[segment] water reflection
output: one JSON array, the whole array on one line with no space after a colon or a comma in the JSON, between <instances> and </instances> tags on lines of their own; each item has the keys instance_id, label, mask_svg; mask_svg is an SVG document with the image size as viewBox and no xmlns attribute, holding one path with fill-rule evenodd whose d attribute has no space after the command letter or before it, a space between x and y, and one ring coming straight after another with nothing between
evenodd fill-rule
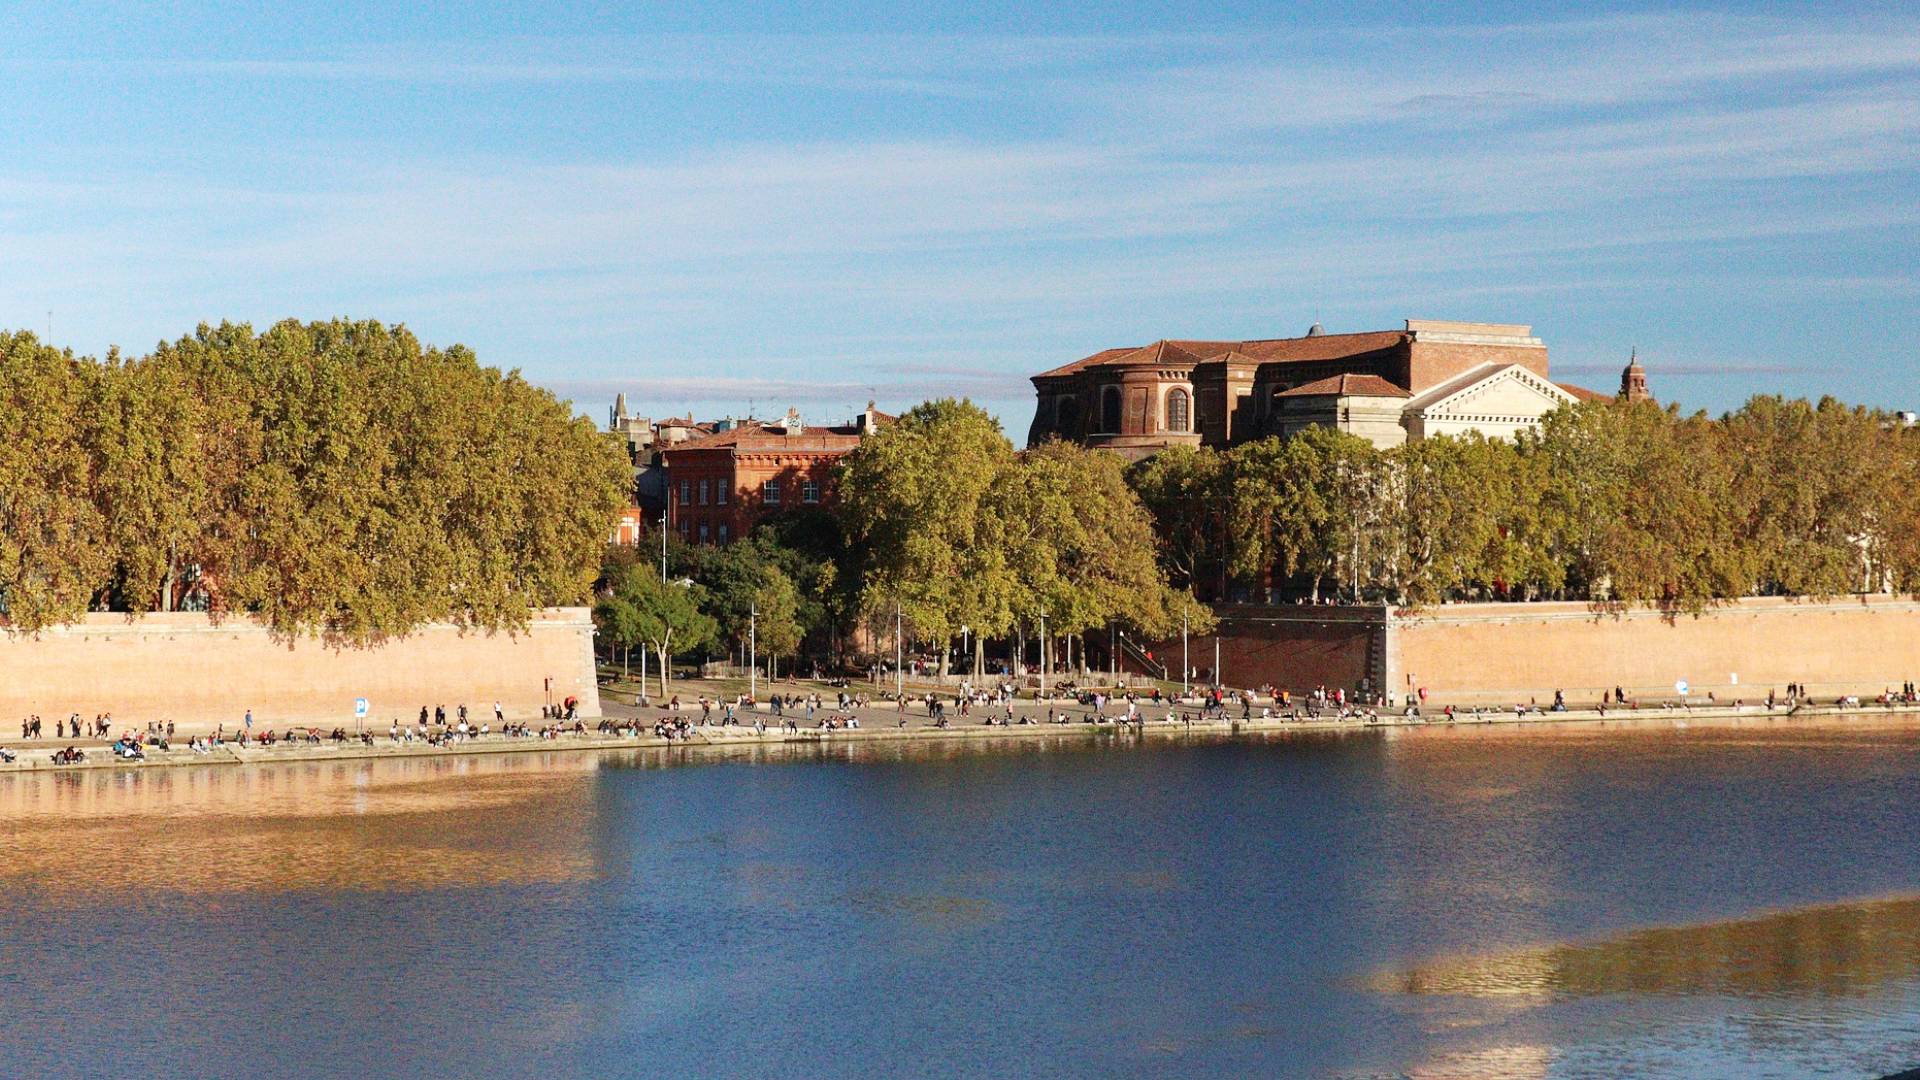
<instances>
[{"instance_id":1,"label":"water reflection","mask_svg":"<svg viewBox=\"0 0 1920 1080\"><path fill-rule=\"evenodd\" d=\"M200 894L268 892L314 889L391 890L578 881L596 873L588 835L596 761L590 755L534 754L12 775L0 778L1 891L30 887L50 894L147 890Z\"/></svg>"},{"instance_id":2,"label":"water reflection","mask_svg":"<svg viewBox=\"0 0 1920 1080\"><path fill-rule=\"evenodd\" d=\"M1763 998L1864 995L1920 977L1920 896L1804 908L1756 917L1697 925L1639 930L1608 939L1446 960L1380 976L1370 982L1375 989L1408 994L1535 998L1629 994Z\"/></svg>"}]
</instances>

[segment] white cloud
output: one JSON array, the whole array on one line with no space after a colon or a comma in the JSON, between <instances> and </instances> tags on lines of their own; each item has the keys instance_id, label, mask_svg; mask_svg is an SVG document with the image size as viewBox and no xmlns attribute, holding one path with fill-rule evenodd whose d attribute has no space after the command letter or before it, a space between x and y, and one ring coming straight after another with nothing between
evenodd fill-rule
<instances>
[{"instance_id":1,"label":"white cloud","mask_svg":"<svg viewBox=\"0 0 1920 1080\"><path fill-rule=\"evenodd\" d=\"M728 81L833 88L861 96L1020 97L1043 122L928 139L903 130L864 139L725 140L611 162L423 149L396 157L363 151L348 135L323 150L268 141L138 169L67 172L28 155L0 163L0 293L31 319L52 305L127 341L178 333L197 319L320 305L435 323L511 343L488 359L579 381L620 362L646 372L698 357L704 374L673 393L763 377L791 398L816 381L830 399L866 383L821 370L840 347L878 363L939 354L955 371L914 370L912 386L1011 386L1088 317L1188 311L1184 334L1287 297L1493 298L1700 278L1648 262L1660 255L1920 226L1920 21L1866 23L1673 15L1437 30L1392 28L1270 36L685 38L390 48L326 56L63 62L72 68L218 77L268 87L289 81L602 84ZM1896 270L1808 269L1822 289L1912 290L1912 278ZM1778 265L1759 275L1794 287Z\"/></svg>"}]
</instances>

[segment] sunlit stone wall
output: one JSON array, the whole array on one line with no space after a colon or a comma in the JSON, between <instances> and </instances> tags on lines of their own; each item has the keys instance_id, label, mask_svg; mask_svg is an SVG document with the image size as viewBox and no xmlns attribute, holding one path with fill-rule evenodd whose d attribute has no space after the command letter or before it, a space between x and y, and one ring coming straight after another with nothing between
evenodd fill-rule
<instances>
[{"instance_id":1,"label":"sunlit stone wall","mask_svg":"<svg viewBox=\"0 0 1920 1080\"><path fill-rule=\"evenodd\" d=\"M1597 613L1585 603L1442 605L1394 617L1387 639L1387 682L1398 694L1424 685L1433 701L1511 704L1533 698L1549 703L1555 689L1564 689L1573 705L1589 705L1616 685L1641 698L1675 698L1677 683L1687 682L1689 699L1756 702L1796 681L1823 698L1851 692L1866 698L1920 677L1920 602L1877 595L1820 601L1753 598L1711 609L1697 617L1640 609L1617 614Z\"/></svg>"},{"instance_id":2,"label":"sunlit stone wall","mask_svg":"<svg viewBox=\"0 0 1920 1080\"><path fill-rule=\"evenodd\" d=\"M528 630L519 634L466 632L440 624L373 648L335 648L310 638L289 641L248 620L230 618L216 625L203 614L150 614L133 621L119 614L91 614L81 623L28 636L0 634L0 738L17 735L20 718L39 713L51 734L53 720L76 712L86 717L109 711L123 726L154 720L220 720L236 726L249 708L261 725L286 721L353 726L355 697L369 699L371 723L416 716L421 706L445 705L450 715L461 702L487 717L497 700L510 717L537 716L543 704L578 696L584 715L599 716L592 652L592 624L586 608L565 608L536 613Z\"/></svg>"}]
</instances>

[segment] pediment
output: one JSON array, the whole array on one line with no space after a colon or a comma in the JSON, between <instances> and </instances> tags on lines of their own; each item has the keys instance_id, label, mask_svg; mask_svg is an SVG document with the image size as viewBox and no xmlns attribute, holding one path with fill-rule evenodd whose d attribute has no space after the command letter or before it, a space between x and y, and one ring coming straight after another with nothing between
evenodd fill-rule
<instances>
[{"instance_id":1,"label":"pediment","mask_svg":"<svg viewBox=\"0 0 1920 1080\"><path fill-rule=\"evenodd\" d=\"M1572 396L1543 377L1519 365L1505 365L1475 379L1463 380L1464 384L1441 388L1427 400L1409 403L1409 410L1430 419L1449 417L1537 418L1575 400Z\"/></svg>"}]
</instances>

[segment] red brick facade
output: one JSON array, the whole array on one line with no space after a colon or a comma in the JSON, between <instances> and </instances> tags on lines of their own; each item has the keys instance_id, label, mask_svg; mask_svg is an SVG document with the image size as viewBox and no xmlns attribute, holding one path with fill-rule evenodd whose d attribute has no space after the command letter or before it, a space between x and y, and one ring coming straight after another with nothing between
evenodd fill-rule
<instances>
[{"instance_id":1,"label":"red brick facade","mask_svg":"<svg viewBox=\"0 0 1920 1080\"><path fill-rule=\"evenodd\" d=\"M1299 387L1343 375L1371 376L1395 386L1395 396L1407 398L1475 369L1512 363L1544 377L1548 374L1548 351L1528 326L1408 320L1402 330L1325 335L1316 324L1304 337L1239 341L1164 340L1139 348L1109 349L1031 378L1038 396L1029 444L1055 437L1105 447L1137 459L1171 445L1227 446L1280 433L1279 398Z\"/></svg>"},{"instance_id":2,"label":"red brick facade","mask_svg":"<svg viewBox=\"0 0 1920 1080\"><path fill-rule=\"evenodd\" d=\"M684 541L697 544L726 544L749 534L762 518L785 511L833 506L837 463L886 418L870 410L851 424L828 427L804 427L794 415L779 423L746 421L664 451L668 526Z\"/></svg>"}]
</instances>

